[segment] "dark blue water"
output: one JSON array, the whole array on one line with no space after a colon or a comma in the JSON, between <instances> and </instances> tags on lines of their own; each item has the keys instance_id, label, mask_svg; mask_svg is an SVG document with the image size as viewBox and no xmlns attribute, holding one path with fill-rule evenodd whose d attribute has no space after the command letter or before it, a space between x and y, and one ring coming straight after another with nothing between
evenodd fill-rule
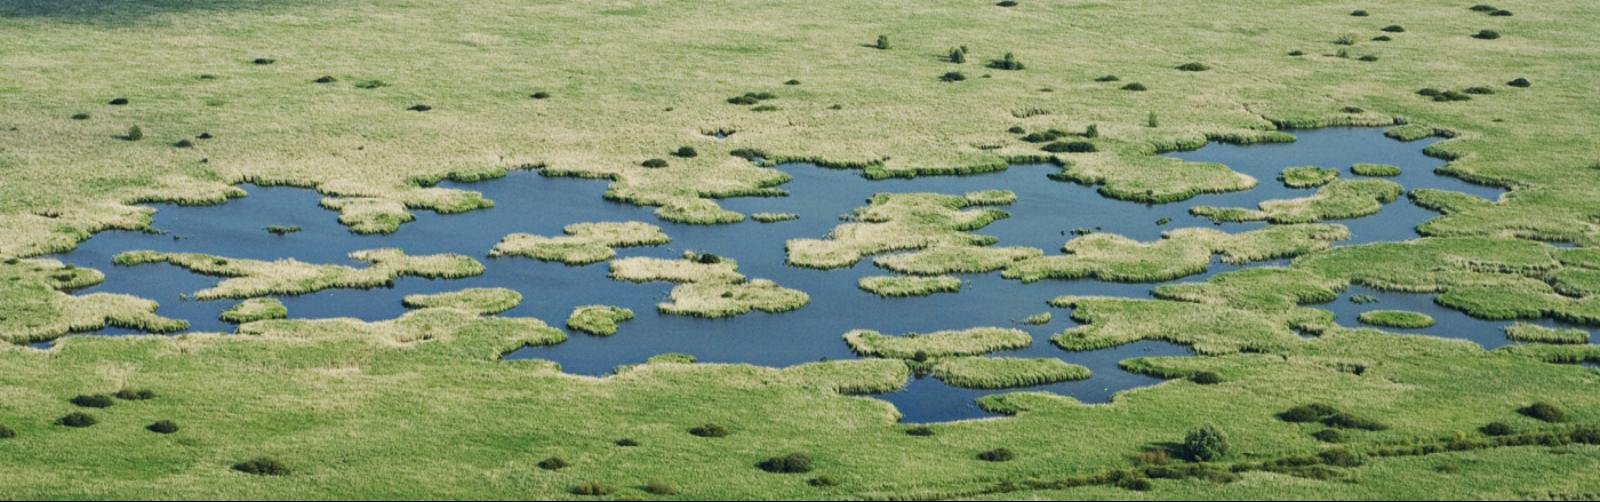
<instances>
[{"instance_id":1,"label":"dark blue water","mask_svg":"<svg viewBox=\"0 0 1600 502\"><path fill-rule=\"evenodd\" d=\"M1382 291L1363 286L1352 286L1341 294L1339 300L1328 304L1316 306L1334 312L1338 323L1345 326L1362 326L1358 319L1361 313L1374 310L1405 310L1425 313L1434 318L1436 325L1426 328L1411 329L1384 327L1377 328L1399 334L1427 335L1468 340L1490 349L1514 343L1504 336L1504 328L1514 323L1513 321L1497 321L1474 318L1462 312L1442 307L1435 303L1433 294ZM1553 328L1567 328L1588 329L1584 326L1553 319L1539 319L1522 321ZM1351 296L1364 295L1376 298L1375 302L1360 304L1350 301Z\"/></svg>"},{"instance_id":2,"label":"dark blue water","mask_svg":"<svg viewBox=\"0 0 1600 502\"><path fill-rule=\"evenodd\" d=\"M292 257L306 262L359 264L345 258L350 251L395 246L412 255L452 252L477 257L488 269L482 276L452 280L400 278L391 289L333 290L282 298L293 318L353 317L374 322L404 314L400 299L409 294L452 291L470 287L507 287L523 293L525 302L504 316L533 316L560 327L574 306L603 303L631 308L638 314L611 337L576 334L556 346L524 348L505 357L551 359L571 373L597 375L668 352L688 353L702 361L782 366L818 360L855 358L840 337L850 329L865 328L893 334L984 326L1016 326L1034 335L1034 345L997 356L1054 357L1091 368L1093 379L1029 388L1060 393L1088 403L1107 402L1115 392L1159 382L1117 369L1117 362L1130 357L1189 354L1186 348L1159 342L1144 342L1095 352L1067 353L1049 344L1048 337L1072 326L1067 309L1053 309L1055 320L1043 326L1023 326L1021 319L1050 309L1045 301L1062 294L1146 297L1154 285L1106 283L1090 280L1023 283L1001 279L998 273L965 275L961 293L886 300L857 289L857 278L885 273L867 259L848 269L823 271L786 266L783 243L792 238L821 238L845 216L878 191L958 193L999 188L1016 192L1019 201L1004 209L1013 215L978 232L999 237L999 245L1037 247L1056 254L1074 229L1099 229L1143 240L1156 240L1165 229L1213 225L1186 212L1194 205L1254 207L1261 200L1306 196L1315 191L1285 189L1274 177L1285 167L1311 164L1344 169L1356 162L1395 164L1406 172L1393 180L1412 188L1444 188L1497 198L1500 191L1431 173L1443 162L1420 154L1427 142L1399 143L1384 137L1379 129L1298 130L1299 143L1245 147L1218 144L1173 156L1188 160L1223 162L1262 181L1249 192L1209 195L1176 204L1150 205L1103 199L1090 187L1047 180L1054 166L1016 166L1004 172L975 176L866 181L855 171L825 169L803 164L779 166L794 179L783 186L790 197L727 199L721 205L746 214L763 211L799 213L800 220L768 224L680 225L656 220L651 209L604 201L606 182L542 177L535 173L515 173L503 179L448 187L479 191L497 204L491 209L449 216L425 212L391 236L353 235L317 204L320 196L309 190L245 186L251 196L216 207L161 207L153 225L166 233L105 232L60 257L64 262L105 271L106 283L82 292L123 292L160 301L160 315L190 320L194 331L232 331L216 317L234 301L190 301L179 296L209 287L218 281L167 265L113 266L113 255L138 248L268 260ZM657 314L655 304L665 300L672 284L637 284L609 280L605 264L576 267L515 257L491 259L485 255L507 233L559 234L563 226L577 222L631 220L657 223L674 239L669 246L619 249L619 256L679 257L685 249L708 252L737 259L742 273L809 293L812 303L798 311L779 314L756 313L716 320ZM938 421L985 416L972 399L995 391L957 390L929 378L881 397L897 405L908 421ZM1414 239L1414 226L1436 215L1402 200L1388 205L1380 216L1338 222L1351 227L1355 242ZM303 231L278 237L262 230L268 225L299 225ZM1444 322L1448 311L1430 304L1416 308ZM1189 281L1242 267L1215 262L1210 271ZM1230 232L1262 227L1262 222L1221 226ZM1497 325L1469 319L1465 323L1498 333ZM1474 339L1439 327L1430 333Z\"/></svg>"}]
</instances>

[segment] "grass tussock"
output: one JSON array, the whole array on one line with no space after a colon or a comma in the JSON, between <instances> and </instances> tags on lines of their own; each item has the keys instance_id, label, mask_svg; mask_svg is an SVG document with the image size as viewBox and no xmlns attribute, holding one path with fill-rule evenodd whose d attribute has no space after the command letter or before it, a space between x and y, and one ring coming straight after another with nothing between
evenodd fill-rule
<instances>
[{"instance_id":1,"label":"grass tussock","mask_svg":"<svg viewBox=\"0 0 1600 502\"><path fill-rule=\"evenodd\" d=\"M194 296L201 300L306 294L331 288L366 289L391 286L396 278L403 276L431 278L457 278L478 275L484 272L483 265L469 257L452 254L409 256L396 248L356 251L349 255L352 259L369 263L369 267L359 268L342 265L323 265L306 263L291 259L272 261L226 258L196 253L166 253L151 251L130 251L116 255L112 261L120 267L154 263L168 263L201 274L227 278L214 287L195 292Z\"/></svg>"},{"instance_id":2,"label":"grass tussock","mask_svg":"<svg viewBox=\"0 0 1600 502\"><path fill-rule=\"evenodd\" d=\"M665 245L671 240L658 226L640 222L616 222L574 223L563 228L564 236L550 237L519 233L507 235L490 252L491 257L512 256L522 256L544 261L553 261L571 265L585 265L612 259L616 254L615 248Z\"/></svg>"},{"instance_id":3,"label":"grass tussock","mask_svg":"<svg viewBox=\"0 0 1600 502\"><path fill-rule=\"evenodd\" d=\"M631 309L620 307L601 305L589 305L574 308L567 320L567 328L598 336L607 336L617 333L619 323L634 319L634 313Z\"/></svg>"},{"instance_id":4,"label":"grass tussock","mask_svg":"<svg viewBox=\"0 0 1600 502\"><path fill-rule=\"evenodd\" d=\"M505 288L469 288L457 291L431 294L415 294L405 296L402 300L403 305L412 309L435 308L452 308L470 311L483 315L491 315L508 311L519 305L523 298L519 292Z\"/></svg>"},{"instance_id":5,"label":"grass tussock","mask_svg":"<svg viewBox=\"0 0 1600 502\"><path fill-rule=\"evenodd\" d=\"M1084 367L1067 363L1055 358L1002 358L980 357L957 357L939 361L933 367L933 375L940 380L955 387L981 389L997 389L1023 387L1087 379L1091 377L1090 371Z\"/></svg>"},{"instance_id":6,"label":"grass tussock","mask_svg":"<svg viewBox=\"0 0 1600 502\"><path fill-rule=\"evenodd\" d=\"M870 330L854 330L844 334L844 339L854 352L863 356L906 359L925 359L940 357L980 355L998 351L1020 349L1031 345L1033 339L1025 332L1017 329L990 327L940 331L922 334L910 334L899 336L891 336Z\"/></svg>"},{"instance_id":7,"label":"grass tussock","mask_svg":"<svg viewBox=\"0 0 1600 502\"><path fill-rule=\"evenodd\" d=\"M280 300L269 298L253 298L242 301L226 310L219 316L222 321L234 324L240 324L262 320L273 319L282 319L288 316L288 308Z\"/></svg>"},{"instance_id":8,"label":"grass tussock","mask_svg":"<svg viewBox=\"0 0 1600 502\"><path fill-rule=\"evenodd\" d=\"M1397 310L1375 310L1361 313L1358 317L1359 321L1365 324L1384 327L1408 329L1419 329L1434 326L1435 320L1430 316L1417 312Z\"/></svg>"},{"instance_id":9,"label":"grass tussock","mask_svg":"<svg viewBox=\"0 0 1600 502\"><path fill-rule=\"evenodd\" d=\"M926 296L938 293L954 293L960 291L962 282L959 278L949 276L869 276L858 279L858 285L861 289L883 297L895 297Z\"/></svg>"},{"instance_id":10,"label":"grass tussock","mask_svg":"<svg viewBox=\"0 0 1600 502\"><path fill-rule=\"evenodd\" d=\"M1506 327L1504 331L1507 338L1514 341L1528 343L1553 344L1587 344L1590 339L1590 333L1582 329L1572 328L1550 328L1531 323L1517 322Z\"/></svg>"}]
</instances>

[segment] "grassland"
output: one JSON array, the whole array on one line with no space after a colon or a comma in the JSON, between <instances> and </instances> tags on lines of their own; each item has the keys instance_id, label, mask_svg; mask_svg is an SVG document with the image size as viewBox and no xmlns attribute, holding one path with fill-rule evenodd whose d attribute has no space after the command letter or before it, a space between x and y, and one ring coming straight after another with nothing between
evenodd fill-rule
<instances>
[{"instance_id":1,"label":"grassland","mask_svg":"<svg viewBox=\"0 0 1600 502\"><path fill-rule=\"evenodd\" d=\"M523 296L517 291L504 288L470 288L457 291L433 294L408 295L401 300L407 308L425 308L448 307L471 311L484 315L501 313L515 308L522 302Z\"/></svg>"},{"instance_id":2,"label":"grassland","mask_svg":"<svg viewBox=\"0 0 1600 502\"><path fill-rule=\"evenodd\" d=\"M647 282L660 281L678 283L669 294L669 302L658 303L658 311L669 314L711 318L737 316L756 310L772 313L792 311L803 307L810 302L809 295L801 291L783 287L768 279L750 279L738 271L737 261L704 253L686 252L682 259L672 260L649 257L633 257L615 260L610 263L611 278L633 282Z\"/></svg>"},{"instance_id":3,"label":"grassland","mask_svg":"<svg viewBox=\"0 0 1600 502\"><path fill-rule=\"evenodd\" d=\"M924 360L931 357L964 356L980 355L1002 350L1019 349L1031 345L1032 339L1020 329L981 327L977 328L899 335L887 335L871 330L854 330L844 335L845 342L857 353L866 356Z\"/></svg>"},{"instance_id":4,"label":"grassland","mask_svg":"<svg viewBox=\"0 0 1600 502\"><path fill-rule=\"evenodd\" d=\"M1398 310L1374 310L1361 313L1357 318L1361 323L1374 326L1411 329L1427 328L1435 325L1435 320L1426 314L1417 312Z\"/></svg>"},{"instance_id":5,"label":"grassland","mask_svg":"<svg viewBox=\"0 0 1600 502\"><path fill-rule=\"evenodd\" d=\"M962 283L960 279L952 276L870 276L858 279L858 284L861 289L885 297L924 296L940 293L952 293L959 292Z\"/></svg>"},{"instance_id":6,"label":"grassland","mask_svg":"<svg viewBox=\"0 0 1600 502\"><path fill-rule=\"evenodd\" d=\"M120 266L134 266L156 263L168 263L196 273L227 278L214 287L195 292L193 296L199 299L243 298L275 295L300 295L332 288L350 288L361 289L390 286L397 277L406 276L433 278L457 278L478 275L484 271L483 265L470 257L453 254L408 257L399 249L387 248L352 252L349 258L370 263L369 267L359 268L342 265L311 264L292 259L269 261L228 258L196 253L165 253L150 251L132 251L121 253L114 257L114 263Z\"/></svg>"},{"instance_id":7,"label":"grassland","mask_svg":"<svg viewBox=\"0 0 1600 502\"><path fill-rule=\"evenodd\" d=\"M1014 161L1054 163L1058 180L1096 185L1107 196L1150 203L1247 188L1260 182L1217 164L1187 163L1151 154L1222 142L1287 141L1280 128L1383 124L1397 138L1447 137L1427 150L1454 176L1511 189L1497 202L1437 191L1411 192L1413 200L1444 213L1419 227L1429 240L1308 251L1288 267L1242 271L1156 288L1157 299L1061 298L1083 325L1055 337L1069 349L1155 339L1193 345L1201 357L1131 358L1124 368L1173 380L1092 406L1041 393L995 394L982 404L1011 418L930 425L934 438L911 436L884 402L840 393L879 392L905 385L908 365L892 358L821 362L787 368L652 361L601 379L564 375L549 362L497 362L501 353L565 338L542 322L445 307L416 309L395 320L261 320L240 327L241 336L65 336L47 351L0 344L0 425L16 434L0 441L0 498L566 498L586 482L610 487L618 498L646 497L653 480L671 484L682 498L1194 498L1595 499L1600 451L1579 433L1600 423L1599 373L1573 363L1600 361L1592 344L1525 343L1491 351L1464 342L1340 327L1315 306L1351 284L1438 295L1438 302L1486 318L1549 317L1600 324L1591 273L1599 255L1529 241L1600 245L1593 136L1600 124L1593 8L1583 2L1496 1L1515 16L1495 16L1452 1L1361 6L1335 2L1036 2L1001 7L988 2L415 2L0 2L0 339L39 341L110 324L152 331L183 329L147 299L72 291L99 282L99 273L32 257L68 249L99 230L149 228L153 211L137 203L218 204L244 195L237 182L312 187L355 233L401 232L414 211L462 212L494 202L441 181L487 179L519 168L610 183L610 200L657 207L659 217L698 224L742 221L715 198L771 194L787 175L731 153L857 169L871 179L995 171ZM964 254L986 242L967 232L999 214L974 202L928 211L937 239L908 227L871 239L885 221L860 220L790 251L804 262L841 267L868 255L952 246L966 248L920 269L932 276L1012 258ZM1315 197L1231 211L1232 217L1305 222L1365 213L1399 193L1376 182L1334 198L1336 180ZM1208 422L1227 434L1232 451L1216 463L1234 476L1186 476L1194 462L1145 463ZM1348 430L1337 447L1311 436L1326 427L1278 419L1309 396L1387 425L1383 431ZM82 430L55 425L75 395L149 387L158 397L90 411L100 422ZM1048 152L1007 129L1081 131L1096 124L1095 152ZM802 451L835 485L755 469L761 459ZM288 476L248 476L229 466L264 455L290 467ZM1566 410L1567 422L1545 423L1517 412L1538 401ZM696 299L718 301L743 282L692 283ZM1452 102L1416 95L1419 88L1495 90ZM1537 444L1514 444L1481 431L1500 421ZM899 357L929 338L877 337ZM983 67L1009 52L1028 65L1018 72ZM726 438L697 438L686 431L711 422L727 428ZM728 97L771 92L763 105L731 105ZM144 430L154 420L183 423L172 436ZM1000 447L1016 453L1008 463L975 458ZM971 46L966 64L945 59L952 46ZM555 455L571 464L554 472L536 464ZM701 151L694 159L670 155L685 144ZM706 131L736 131L720 142Z\"/></svg>"},{"instance_id":8,"label":"grassland","mask_svg":"<svg viewBox=\"0 0 1600 502\"><path fill-rule=\"evenodd\" d=\"M261 320L287 318L288 310L282 302L276 299L268 298L253 298L242 301L226 310L219 316L222 321L237 324L241 324Z\"/></svg>"},{"instance_id":9,"label":"grassland","mask_svg":"<svg viewBox=\"0 0 1600 502\"><path fill-rule=\"evenodd\" d=\"M599 222L574 224L564 227L564 236L548 237L520 233L508 235L491 250L490 256L524 256L546 261L555 261L571 265L585 265L608 260L616 255L615 247L657 246L669 243L670 239L658 226L640 222Z\"/></svg>"},{"instance_id":10,"label":"grassland","mask_svg":"<svg viewBox=\"0 0 1600 502\"><path fill-rule=\"evenodd\" d=\"M1084 380L1093 376L1087 368L1067 363L1054 358L959 357L942 360L933 366L933 375L945 383L962 388L997 389L1038 385L1074 380Z\"/></svg>"},{"instance_id":11,"label":"grassland","mask_svg":"<svg viewBox=\"0 0 1600 502\"><path fill-rule=\"evenodd\" d=\"M616 333L620 323L633 319L635 314L631 309L619 307L602 305L589 305L575 308L569 316L566 324L571 329L598 336L608 336Z\"/></svg>"}]
</instances>

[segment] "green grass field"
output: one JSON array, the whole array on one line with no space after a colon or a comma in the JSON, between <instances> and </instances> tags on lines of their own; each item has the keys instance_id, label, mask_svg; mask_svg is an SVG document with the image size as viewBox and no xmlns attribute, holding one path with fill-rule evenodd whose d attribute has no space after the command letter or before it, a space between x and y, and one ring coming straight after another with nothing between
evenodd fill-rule
<instances>
[{"instance_id":1,"label":"green grass field","mask_svg":"<svg viewBox=\"0 0 1600 502\"><path fill-rule=\"evenodd\" d=\"M1358 4L1328 1L1200 2L1019 0L1010 8L987 0L849 1L394 1L0 0L0 499L298 498L1003 499L1600 499L1600 350L1579 333L1514 323L1505 348L1335 324L1321 304L1351 285L1436 294L1438 303L1486 319L1554 318L1600 326L1600 161L1593 138L1600 129L1600 11L1583 1L1498 1L1486 11L1455 1ZM1069 254L993 246L974 230L1003 217L1010 193L876 195L830 235L788 242L792 265L836 269L869 258L895 272L925 276L976 272L1154 281L1189 276L1219 254L1230 263L1294 256L1292 263L1156 287L1150 300L1065 295L1050 302L1080 322L1051 340L1069 352L1158 339L1193 347L1198 356L1124 359L1123 369L1169 380L1094 406L1035 391L991 394L980 405L1008 417L909 427L888 402L860 395L896 390L923 369L976 388L1082 378L1082 367L975 355L1028 344L1024 333L1000 327L912 336L855 330L837 341L871 357L777 368L695 362L667 354L600 379L564 374L553 362L498 360L519 347L562 343L561 320L497 316L521 300L496 289L409 298L410 312L389 321L276 319L280 305L241 303L237 335L71 336L109 325L158 333L184 330L188 323L155 315L154 301L118 294L70 294L104 277L48 258L105 229L147 230L155 203L216 204L244 195L239 182L314 188L354 233L402 230L414 211L465 212L493 206L484 196L435 184L493 178L514 170L610 180L609 200L654 207L665 221L729 225L747 217L718 206L717 197L768 194L789 177L769 164L803 159L877 178L989 172L1015 161L1055 163L1057 181L1095 185L1105 197L1159 203L1279 182L1154 155L1206 144L1291 141L1294 127L1384 125L1395 138L1448 137L1427 150L1454 176L1511 189L1493 203L1435 189L1404 194L1443 215L1422 225L1418 241L1339 247L1340 227L1309 222L1359 215L1403 194L1390 181L1322 172L1284 172L1284 183L1319 187L1317 196L1214 211L1214 218L1289 223L1237 236L1177 227L1156 243L1094 233L1066 244ZM129 254L122 262L223 276L203 297L241 298L382 285L400 276L459 277L483 271L476 257L369 251L362 267L154 252ZM617 280L677 282L661 311L708 318L800 308L807 293L738 272L736 263L688 258L613 260ZM567 236L510 235L503 252L578 263L606 260L614 247L668 242L651 223L568 229ZM1285 421L1285 411L1315 403L1336 407L1348 420ZM1229 446L1197 457L1185 436L1212 424ZM567 320L592 332L615 330L620 312L596 310ZM758 462L797 453L808 457L809 473L767 473ZM104 408L73 404L74 396L117 393ZM1054 129L1086 137L1024 141ZM48 351L20 344L57 338Z\"/></svg>"}]
</instances>

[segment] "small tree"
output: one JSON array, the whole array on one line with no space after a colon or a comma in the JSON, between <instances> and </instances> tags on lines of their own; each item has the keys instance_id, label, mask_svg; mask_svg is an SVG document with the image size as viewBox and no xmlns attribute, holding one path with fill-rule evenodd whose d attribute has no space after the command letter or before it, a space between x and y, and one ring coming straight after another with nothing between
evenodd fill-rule
<instances>
[{"instance_id":1,"label":"small tree","mask_svg":"<svg viewBox=\"0 0 1600 502\"><path fill-rule=\"evenodd\" d=\"M1185 438L1183 448L1185 455L1190 459L1196 461L1211 461L1219 459L1226 455L1229 448L1227 440L1224 434L1214 426L1207 424L1189 433Z\"/></svg>"},{"instance_id":2,"label":"small tree","mask_svg":"<svg viewBox=\"0 0 1600 502\"><path fill-rule=\"evenodd\" d=\"M144 135L141 128L136 125L132 125L123 138L129 141L137 141L142 139Z\"/></svg>"},{"instance_id":3,"label":"small tree","mask_svg":"<svg viewBox=\"0 0 1600 502\"><path fill-rule=\"evenodd\" d=\"M1095 138L1099 137L1099 132L1096 124L1091 124L1087 126L1087 127L1082 137L1089 138Z\"/></svg>"},{"instance_id":4,"label":"small tree","mask_svg":"<svg viewBox=\"0 0 1600 502\"><path fill-rule=\"evenodd\" d=\"M949 50L948 57L950 62L958 64L964 64L966 61L966 52L960 48L953 48Z\"/></svg>"},{"instance_id":5,"label":"small tree","mask_svg":"<svg viewBox=\"0 0 1600 502\"><path fill-rule=\"evenodd\" d=\"M874 47L881 50L890 50L890 43L889 39L887 35L880 34L877 38Z\"/></svg>"}]
</instances>

